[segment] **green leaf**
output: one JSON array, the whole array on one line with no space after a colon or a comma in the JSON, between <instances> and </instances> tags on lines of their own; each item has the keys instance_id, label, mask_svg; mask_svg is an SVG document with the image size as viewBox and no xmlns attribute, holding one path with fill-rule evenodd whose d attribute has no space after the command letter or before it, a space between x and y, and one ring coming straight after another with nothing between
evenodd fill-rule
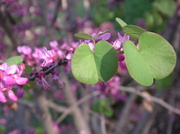
<instances>
[{"instance_id":1,"label":"green leaf","mask_svg":"<svg viewBox=\"0 0 180 134\"><path fill-rule=\"evenodd\" d=\"M122 19L118 18L116 18L116 20L120 25L126 34L130 36L132 38L136 40L140 38L139 37L142 33L146 31L145 29L144 31L144 29L137 26L131 25L127 25Z\"/></svg>"},{"instance_id":2,"label":"green leaf","mask_svg":"<svg viewBox=\"0 0 180 134\"><path fill-rule=\"evenodd\" d=\"M100 36L110 31L108 30L105 31L99 34L92 38L95 39Z\"/></svg>"},{"instance_id":3,"label":"green leaf","mask_svg":"<svg viewBox=\"0 0 180 134\"><path fill-rule=\"evenodd\" d=\"M101 99L98 101L93 103L92 106L92 110L98 113L100 113L104 115L109 117L113 115L113 111L109 106L110 102L106 97L105 99Z\"/></svg>"},{"instance_id":4,"label":"green leaf","mask_svg":"<svg viewBox=\"0 0 180 134\"><path fill-rule=\"evenodd\" d=\"M118 18L116 18L116 20L119 24L121 27L122 28L127 25L122 19Z\"/></svg>"},{"instance_id":5,"label":"green leaf","mask_svg":"<svg viewBox=\"0 0 180 134\"><path fill-rule=\"evenodd\" d=\"M160 12L168 17L172 17L174 15L176 8L176 3L172 0L157 0L159 1L155 1L153 4L154 8L158 10Z\"/></svg>"},{"instance_id":6,"label":"green leaf","mask_svg":"<svg viewBox=\"0 0 180 134\"><path fill-rule=\"evenodd\" d=\"M107 107L103 107L102 111L102 115L103 114L106 116L111 117L113 114L113 110L111 108Z\"/></svg>"},{"instance_id":7,"label":"green leaf","mask_svg":"<svg viewBox=\"0 0 180 134\"><path fill-rule=\"evenodd\" d=\"M31 89L36 85L36 82L34 81L29 81L29 82L24 85L23 84L23 89L28 89L26 90Z\"/></svg>"},{"instance_id":8,"label":"green leaf","mask_svg":"<svg viewBox=\"0 0 180 134\"><path fill-rule=\"evenodd\" d=\"M71 67L72 73L75 78L82 83L88 84L92 85L97 83L98 81L98 74L96 68L95 62L94 60L94 56L92 52L87 44L82 44L80 45L79 45L77 49L76 49L72 59L71 62Z\"/></svg>"},{"instance_id":9,"label":"green leaf","mask_svg":"<svg viewBox=\"0 0 180 134\"><path fill-rule=\"evenodd\" d=\"M123 27L124 32L132 38L136 40L139 39L140 35L146 31L146 30L143 29L137 26L131 25L127 25Z\"/></svg>"},{"instance_id":10,"label":"green leaf","mask_svg":"<svg viewBox=\"0 0 180 134\"><path fill-rule=\"evenodd\" d=\"M32 66L26 65L25 68L25 72L26 74L30 74L34 69L34 67Z\"/></svg>"},{"instance_id":11,"label":"green leaf","mask_svg":"<svg viewBox=\"0 0 180 134\"><path fill-rule=\"evenodd\" d=\"M132 78L134 78L138 83L142 85L147 86L151 85L153 82L153 78L150 72L149 71L145 61L143 57L139 52L136 47L135 44L130 41L126 41L124 44L124 50L126 62L128 70Z\"/></svg>"},{"instance_id":12,"label":"green leaf","mask_svg":"<svg viewBox=\"0 0 180 134\"><path fill-rule=\"evenodd\" d=\"M82 39L89 40L93 40L93 37L91 35L84 33L77 33L73 35L76 37Z\"/></svg>"},{"instance_id":13,"label":"green leaf","mask_svg":"<svg viewBox=\"0 0 180 134\"><path fill-rule=\"evenodd\" d=\"M158 90L163 90L161 89L165 88L169 87L172 83L174 76L173 78L173 73L170 74L170 75L162 79L158 80L155 81L155 85Z\"/></svg>"},{"instance_id":14,"label":"green leaf","mask_svg":"<svg viewBox=\"0 0 180 134\"><path fill-rule=\"evenodd\" d=\"M23 59L21 56L14 56L9 58L5 61L8 65L9 66L15 64L17 65L21 63L22 63Z\"/></svg>"},{"instance_id":15,"label":"green leaf","mask_svg":"<svg viewBox=\"0 0 180 134\"><path fill-rule=\"evenodd\" d=\"M89 84L92 85L97 83L99 79L101 81L106 81L108 80L116 73L118 65L118 60L116 52L112 45L105 41L100 41L95 45L94 52L95 53L92 52L87 44L83 44L79 45L77 49L76 49L71 62L71 68L73 76L79 81L85 84Z\"/></svg>"},{"instance_id":16,"label":"green leaf","mask_svg":"<svg viewBox=\"0 0 180 134\"><path fill-rule=\"evenodd\" d=\"M127 67L130 74L136 81L142 85L146 86L150 86L153 82L153 79L160 79L164 78L170 74L173 70L175 66L176 62L176 55L173 48L172 47L164 38L157 34L149 32L146 32L142 33L139 39L139 51L131 41L126 41L124 47L124 51L127 64Z\"/></svg>"},{"instance_id":17,"label":"green leaf","mask_svg":"<svg viewBox=\"0 0 180 134\"><path fill-rule=\"evenodd\" d=\"M139 40L139 46L140 52L143 56L144 54L144 58L148 66L151 73L155 79L161 79L167 77L173 70L176 64L176 54L173 48L170 43L161 36L157 34L150 32L146 32L142 34Z\"/></svg>"},{"instance_id":18,"label":"green leaf","mask_svg":"<svg viewBox=\"0 0 180 134\"><path fill-rule=\"evenodd\" d=\"M97 73L98 71L98 76L100 81L107 81L116 73L118 66L118 61L117 54L115 50L112 46L112 45L107 42L102 40L102 41L97 42L95 47L94 50L94 57L96 65Z\"/></svg>"}]
</instances>

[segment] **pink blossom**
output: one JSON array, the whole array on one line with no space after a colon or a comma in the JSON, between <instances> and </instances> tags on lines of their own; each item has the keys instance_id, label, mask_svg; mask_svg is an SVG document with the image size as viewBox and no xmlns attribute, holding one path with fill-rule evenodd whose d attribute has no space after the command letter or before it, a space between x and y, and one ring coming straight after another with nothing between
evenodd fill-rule
<instances>
[{"instance_id":1,"label":"pink blossom","mask_svg":"<svg viewBox=\"0 0 180 134\"><path fill-rule=\"evenodd\" d=\"M86 134L86 131L82 130L81 130L79 134Z\"/></svg>"},{"instance_id":2,"label":"pink blossom","mask_svg":"<svg viewBox=\"0 0 180 134\"><path fill-rule=\"evenodd\" d=\"M59 79L59 74L56 70L55 72L54 70L52 78L55 82L56 81L60 88L64 88L65 84Z\"/></svg>"},{"instance_id":3,"label":"pink blossom","mask_svg":"<svg viewBox=\"0 0 180 134\"><path fill-rule=\"evenodd\" d=\"M6 119L2 118L1 120L0 118L0 124L5 125L8 123Z\"/></svg>"},{"instance_id":4,"label":"pink blossom","mask_svg":"<svg viewBox=\"0 0 180 134\"><path fill-rule=\"evenodd\" d=\"M21 53L25 55L30 55L32 51L32 49L28 46L18 46L17 49L18 52Z\"/></svg>"},{"instance_id":5,"label":"pink blossom","mask_svg":"<svg viewBox=\"0 0 180 134\"><path fill-rule=\"evenodd\" d=\"M100 35L96 39L97 40L109 40L111 36L111 34L109 33L105 33L103 34L101 33L104 33L100 31L98 34L94 33L93 32L92 37L96 37L94 36ZM101 34L102 34L101 36L100 33Z\"/></svg>"},{"instance_id":6,"label":"pink blossom","mask_svg":"<svg viewBox=\"0 0 180 134\"><path fill-rule=\"evenodd\" d=\"M50 44L51 48L57 48L58 46L58 42L56 41L51 41Z\"/></svg>"},{"instance_id":7,"label":"pink blossom","mask_svg":"<svg viewBox=\"0 0 180 134\"><path fill-rule=\"evenodd\" d=\"M118 33L118 39L116 39L113 43L113 47L117 50L121 49L124 42L130 39L131 38L127 35L124 36L124 37L119 34L121 33Z\"/></svg>"},{"instance_id":8,"label":"pink blossom","mask_svg":"<svg viewBox=\"0 0 180 134\"><path fill-rule=\"evenodd\" d=\"M39 58L44 60L42 64L40 65L43 67L48 67L50 65L56 60L57 56L55 52L53 51L55 50L47 50L47 48L46 47L42 48L39 52L38 50L38 56Z\"/></svg>"},{"instance_id":9,"label":"pink blossom","mask_svg":"<svg viewBox=\"0 0 180 134\"><path fill-rule=\"evenodd\" d=\"M19 88L20 85L23 85L27 83L28 81L28 79L24 77L21 77L22 72L24 69L23 65L19 65L21 66L19 69L17 65L14 65L8 66L7 63L2 63L4 64L0 65L0 101L4 103L5 102L7 101L6 97L4 96L6 96L10 99L14 101L17 101L17 97L12 90L14 88Z\"/></svg>"},{"instance_id":10,"label":"pink blossom","mask_svg":"<svg viewBox=\"0 0 180 134\"><path fill-rule=\"evenodd\" d=\"M113 43L113 47L117 50L121 47L121 43L123 43L118 39L116 39Z\"/></svg>"},{"instance_id":11,"label":"pink blossom","mask_svg":"<svg viewBox=\"0 0 180 134\"><path fill-rule=\"evenodd\" d=\"M45 73L43 71L39 71L41 72L38 72L38 77L35 79L37 83L38 82L40 84L42 84L44 89L47 90L49 90L51 87L47 80L45 78Z\"/></svg>"}]
</instances>

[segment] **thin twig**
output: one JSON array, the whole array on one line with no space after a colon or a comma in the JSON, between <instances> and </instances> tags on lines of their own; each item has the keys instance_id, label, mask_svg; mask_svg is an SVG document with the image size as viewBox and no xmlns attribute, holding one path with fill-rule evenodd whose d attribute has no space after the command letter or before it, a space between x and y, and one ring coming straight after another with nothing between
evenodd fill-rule
<instances>
[{"instance_id":1,"label":"thin twig","mask_svg":"<svg viewBox=\"0 0 180 134\"><path fill-rule=\"evenodd\" d=\"M51 66L45 70L44 71L44 72L46 75L50 73L52 72L50 71L52 71L57 67L64 65L67 65L68 61L67 59L61 59L58 61L59 62ZM38 76L38 72L34 74L28 78L30 80L28 81L32 81L35 80ZM41 71L44 69L40 70Z\"/></svg>"},{"instance_id":2,"label":"thin twig","mask_svg":"<svg viewBox=\"0 0 180 134\"><path fill-rule=\"evenodd\" d=\"M74 108L82 104L92 98L92 97L100 95L100 92L96 91L91 94L85 96L76 102L71 106L69 106L71 107L67 109L60 117L60 118L57 119L56 122L59 123L65 119L73 110Z\"/></svg>"},{"instance_id":3,"label":"thin twig","mask_svg":"<svg viewBox=\"0 0 180 134\"><path fill-rule=\"evenodd\" d=\"M148 96L139 91L134 88L130 87L125 87L121 86L119 89L119 90L127 92L130 92L142 97L146 99L156 103L162 106L170 111L180 115L180 109L178 109L167 103L161 99L158 98L153 96L149 95Z\"/></svg>"},{"instance_id":4,"label":"thin twig","mask_svg":"<svg viewBox=\"0 0 180 134\"><path fill-rule=\"evenodd\" d=\"M130 95L130 96L126 102L125 106L123 107L122 111L119 116L119 118L115 126L119 126L117 127L115 127L115 131L114 134L119 134L122 129L126 124L128 119L127 119L129 115L130 109L133 103L137 96L136 94L134 94Z\"/></svg>"},{"instance_id":5,"label":"thin twig","mask_svg":"<svg viewBox=\"0 0 180 134\"><path fill-rule=\"evenodd\" d=\"M101 124L102 134L107 134L106 131L106 124L104 115L102 115L100 116L101 120Z\"/></svg>"},{"instance_id":6,"label":"thin twig","mask_svg":"<svg viewBox=\"0 0 180 134\"><path fill-rule=\"evenodd\" d=\"M55 103L51 101L48 101L48 105L50 109L51 108L58 112L64 112L68 109L63 106L60 106Z\"/></svg>"}]
</instances>

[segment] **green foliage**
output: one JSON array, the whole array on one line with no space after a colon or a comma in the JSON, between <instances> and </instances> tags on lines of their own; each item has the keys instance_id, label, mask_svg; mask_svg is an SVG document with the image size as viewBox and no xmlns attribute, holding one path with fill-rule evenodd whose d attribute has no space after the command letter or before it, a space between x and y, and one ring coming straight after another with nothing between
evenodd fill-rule
<instances>
[{"instance_id":1,"label":"green foliage","mask_svg":"<svg viewBox=\"0 0 180 134\"><path fill-rule=\"evenodd\" d=\"M139 42L138 41L139 47L139 51L135 46L133 42L129 41L125 42L124 49L125 56L127 64L127 67L130 74L136 81L142 85L146 86L150 86L153 82L153 79L160 79L164 78L170 74L174 68L176 63L176 55L171 45L164 38L157 34L149 32L145 32L140 35Z\"/></svg>"},{"instance_id":2,"label":"green foliage","mask_svg":"<svg viewBox=\"0 0 180 134\"><path fill-rule=\"evenodd\" d=\"M14 56L9 58L5 61L8 65L9 66L15 64L17 65L21 63L22 63L23 60L21 56Z\"/></svg>"},{"instance_id":3,"label":"green foliage","mask_svg":"<svg viewBox=\"0 0 180 134\"><path fill-rule=\"evenodd\" d=\"M104 34L108 32L110 30L107 30L99 34L92 38L95 39Z\"/></svg>"},{"instance_id":4,"label":"green foliage","mask_svg":"<svg viewBox=\"0 0 180 134\"><path fill-rule=\"evenodd\" d=\"M113 114L113 110L109 107L110 101L109 100L105 98L106 99L101 99L98 101L93 103L92 106L92 110L98 113L100 113L106 116L111 117Z\"/></svg>"},{"instance_id":5,"label":"green foliage","mask_svg":"<svg viewBox=\"0 0 180 134\"><path fill-rule=\"evenodd\" d=\"M126 22L129 24L136 24L138 19L140 18L144 18L144 13L150 11L152 8L152 2L154 1L150 0L126 0L122 6L123 6L123 11L124 13L122 17L125 21Z\"/></svg>"},{"instance_id":6,"label":"green foliage","mask_svg":"<svg viewBox=\"0 0 180 134\"><path fill-rule=\"evenodd\" d=\"M89 84L92 85L97 83L99 81L97 80L103 81L107 81L116 73L118 65L118 60L116 52L112 45L105 41L99 41L99 42L95 44L94 53L90 50L90 48L87 44L83 44L79 45L77 49L76 49L71 62L71 67L73 76L79 81L85 84Z\"/></svg>"},{"instance_id":7,"label":"green foliage","mask_svg":"<svg viewBox=\"0 0 180 134\"><path fill-rule=\"evenodd\" d=\"M123 27L122 27L125 33L131 37L132 38L136 40L139 39L140 35L144 32L145 32L145 30L139 27L132 25L127 25Z\"/></svg>"},{"instance_id":8,"label":"green foliage","mask_svg":"<svg viewBox=\"0 0 180 134\"><path fill-rule=\"evenodd\" d=\"M167 22L159 12L155 11L153 11L145 13L145 22L149 30L154 31L160 33L163 31L165 27Z\"/></svg>"},{"instance_id":9,"label":"green foliage","mask_svg":"<svg viewBox=\"0 0 180 134\"><path fill-rule=\"evenodd\" d=\"M130 36L132 38L136 40L139 39L140 35L144 32L145 32L145 30L137 26L131 25L127 25L122 19L118 18L116 18L116 20L122 28L126 34Z\"/></svg>"},{"instance_id":10,"label":"green foliage","mask_svg":"<svg viewBox=\"0 0 180 134\"><path fill-rule=\"evenodd\" d=\"M84 33L76 33L74 36L81 39L89 40L93 40L93 37L91 35Z\"/></svg>"},{"instance_id":11,"label":"green foliage","mask_svg":"<svg viewBox=\"0 0 180 134\"><path fill-rule=\"evenodd\" d=\"M170 74L170 75L165 78L159 80L155 80L155 85L158 90L161 90L170 86L172 83L174 76L173 78L173 73Z\"/></svg>"},{"instance_id":12,"label":"green foliage","mask_svg":"<svg viewBox=\"0 0 180 134\"><path fill-rule=\"evenodd\" d=\"M93 21L95 25L99 25L106 21L108 21L113 18L114 18L114 14L112 10L110 9L108 5L107 0L100 0L97 2L95 2L91 4L90 14L93 16Z\"/></svg>"},{"instance_id":13,"label":"green foliage","mask_svg":"<svg viewBox=\"0 0 180 134\"><path fill-rule=\"evenodd\" d=\"M3 134L5 134L6 130L6 127L4 125L0 125L0 132Z\"/></svg>"},{"instance_id":14,"label":"green foliage","mask_svg":"<svg viewBox=\"0 0 180 134\"><path fill-rule=\"evenodd\" d=\"M34 69L34 67L32 66L26 65L25 68L25 72L26 74L30 74Z\"/></svg>"},{"instance_id":15,"label":"green foliage","mask_svg":"<svg viewBox=\"0 0 180 134\"><path fill-rule=\"evenodd\" d=\"M172 17L174 14L176 9L176 5L174 1L172 0L157 0L153 3L153 7L158 11L164 15L168 17Z\"/></svg>"},{"instance_id":16,"label":"green foliage","mask_svg":"<svg viewBox=\"0 0 180 134\"><path fill-rule=\"evenodd\" d=\"M119 24L122 28L123 27L127 25L122 19L118 18L116 18L116 20Z\"/></svg>"},{"instance_id":17,"label":"green foliage","mask_svg":"<svg viewBox=\"0 0 180 134\"><path fill-rule=\"evenodd\" d=\"M36 84L36 82L34 81L30 81L24 85L23 88L24 89L28 89L26 90L33 88Z\"/></svg>"}]
</instances>

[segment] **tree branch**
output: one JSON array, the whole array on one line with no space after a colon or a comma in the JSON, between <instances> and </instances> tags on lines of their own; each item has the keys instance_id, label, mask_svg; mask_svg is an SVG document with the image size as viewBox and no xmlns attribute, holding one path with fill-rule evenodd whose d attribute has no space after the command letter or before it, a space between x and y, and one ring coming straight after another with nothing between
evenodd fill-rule
<instances>
[{"instance_id":1,"label":"tree branch","mask_svg":"<svg viewBox=\"0 0 180 134\"><path fill-rule=\"evenodd\" d=\"M60 118L57 119L58 124L59 123L63 121L74 109L75 108L84 103L93 97L96 96L100 95L100 92L96 91L91 94L85 96L79 100L75 102L73 102L75 103L71 105L60 117Z\"/></svg>"},{"instance_id":2,"label":"tree branch","mask_svg":"<svg viewBox=\"0 0 180 134\"><path fill-rule=\"evenodd\" d=\"M142 97L143 98L148 100L149 101L155 102L156 103L162 106L170 111L180 115L180 109L178 109L172 106L161 99L158 98L150 95L146 96L148 95L142 93L142 92L135 89L136 88L129 87L125 87L121 86L118 90L119 90L127 92L133 93L137 95Z\"/></svg>"}]
</instances>

